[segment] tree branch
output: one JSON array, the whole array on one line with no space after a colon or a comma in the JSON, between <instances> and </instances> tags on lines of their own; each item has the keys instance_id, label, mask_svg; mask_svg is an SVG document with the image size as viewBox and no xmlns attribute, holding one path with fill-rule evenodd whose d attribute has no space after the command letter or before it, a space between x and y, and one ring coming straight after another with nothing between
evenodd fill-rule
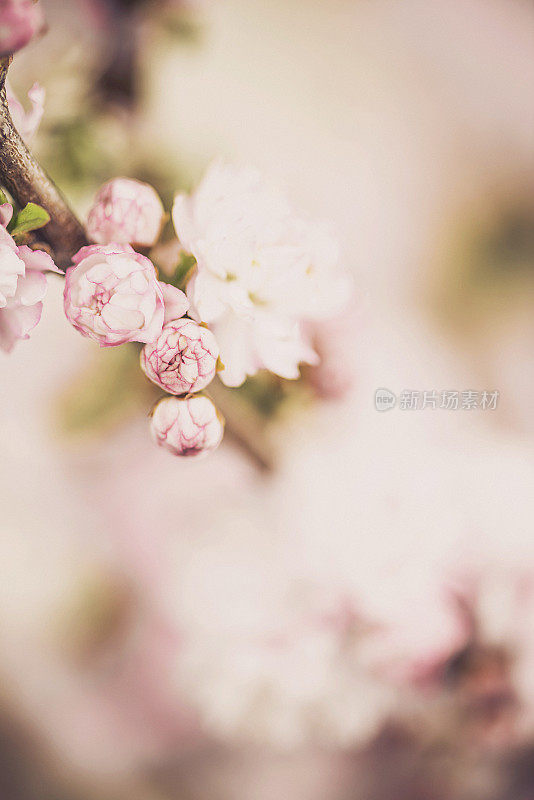
<instances>
[{"instance_id":1,"label":"tree branch","mask_svg":"<svg viewBox=\"0 0 534 800\"><path fill-rule=\"evenodd\" d=\"M64 268L69 265L72 255L82 246L88 243L83 227L54 183L33 157L15 128L8 109L5 82L10 59L1 59L0 64L0 182L9 192L22 208L29 202L33 202L43 207L50 215L50 221L40 232L43 238L53 249L56 263Z\"/></svg>"}]
</instances>

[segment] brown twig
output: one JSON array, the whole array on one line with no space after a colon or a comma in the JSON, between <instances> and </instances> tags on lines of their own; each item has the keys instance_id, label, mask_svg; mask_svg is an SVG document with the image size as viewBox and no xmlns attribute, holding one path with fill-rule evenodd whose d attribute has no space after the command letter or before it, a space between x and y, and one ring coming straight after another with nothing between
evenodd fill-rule
<instances>
[{"instance_id":1,"label":"brown twig","mask_svg":"<svg viewBox=\"0 0 534 800\"><path fill-rule=\"evenodd\" d=\"M224 386L217 378L208 387L205 393L210 397L225 418L225 436L235 443L248 457L255 466L264 474L271 473L275 469L276 454L268 428L264 419L248 404L239 399L235 391Z\"/></svg>"},{"instance_id":2,"label":"brown twig","mask_svg":"<svg viewBox=\"0 0 534 800\"><path fill-rule=\"evenodd\" d=\"M33 202L43 207L50 215L50 222L40 231L43 237L53 250L56 262L61 268L69 265L72 256L79 248L87 243L85 232L83 227L54 183L31 154L14 126L8 107L5 84L10 59L1 59L0 64L0 184L4 186L22 208L27 202Z\"/></svg>"}]
</instances>

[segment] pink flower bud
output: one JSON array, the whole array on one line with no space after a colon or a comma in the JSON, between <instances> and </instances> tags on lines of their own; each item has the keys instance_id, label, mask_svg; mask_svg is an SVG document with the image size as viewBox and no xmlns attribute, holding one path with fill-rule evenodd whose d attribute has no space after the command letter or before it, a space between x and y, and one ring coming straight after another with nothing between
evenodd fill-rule
<instances>
[{"instance_id":1,"label":"pink flower bud","mask_svg":"<svg viewBox=\"0 0 534 800\"><path fill-rule=\"evenodd\" d=\"M155 243L159 236L163 221L164 209L160 199L153 187L140 181L123 178L116 178L104 184L97 193L94 203L88 215L87 226L88 236L101 245L116 242L149 247Z\"/></svg>"},{"instance_id":2,"label":"pink flower bud","mask_svg":"<svg viewBox=\"0 0 534 800\"><path fill-rule=\"evenodd\" d=\"M128 245L111 244L106 246L95 245L82 248L73 258L74 266L69 268L66 273L64 296L64 307L67 318L80 333L96 340L102 346L113 346L132 341L151 342L161 333L164 315L163 294L152 263L149 259L137 253Z\"/></svg>"},{"instance_id":3,"label":"pink flower bud","mask_svg":"<svg viewBox=\"0 0 534 800\"><path fill-rule=\"evenodd\" d=\"M219 352L219 348L213 333L190 319L179 319L165 325L159 337L152 343L146 345L141 354L141 366L147 377L167 392L178 395L198 391L206 387L215 376Z\"/></svg>"},{"instance_id":4,"label":"pink flower bud","mask_svg":"<svg viewBox=\"0 0 534 800\"><path fill-rule=\"evenodd\" d=\"M164 398L157 405L154 411L151 422L151 433L155 442L177 456L200 457L216 449L222 439L224 428L224 422L211 400L203 395L197 395L189 398Z\"/></svg>"},{"instance_id":5,"label":"pink flower bud","mask_svg":"<svg viewBox=\"0 0 534 800\"><path fill-rule=\"evenodd\" d=\"M32 0L0 0L0 57L16 52L27 44L44 26L44 20L40 4L36 5Z\"/></svg>"}]
</instances>

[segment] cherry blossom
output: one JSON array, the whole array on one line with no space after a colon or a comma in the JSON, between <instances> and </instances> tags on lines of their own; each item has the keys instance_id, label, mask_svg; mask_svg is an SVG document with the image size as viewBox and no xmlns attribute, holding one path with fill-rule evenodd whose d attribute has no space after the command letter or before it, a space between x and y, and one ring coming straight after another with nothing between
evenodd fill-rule
<instances>
[{"instance_id":1,"label":"cherry blossom","mask_svg":"<svg viewBox=\"0 0 534 800\"><path fill-rule=\"evenodd\" d=\"M94 203L88 214L87 229L90 238L99 244L122 243L148 247L153 245L158 238L163 223L164 211L161 201L153 187L140 181L124 178L116 178L102 185L95 198Z\"/></svg>"},{"instance_id":2,"label":"cherry blossom","mask_svg":"<svg viewBox=\"0 0 534 800\"><path fill-rule=\"evenodd\" d=\"M265 183L258 172L214 163L192 196L178 195L174 202L173 219L178 238L185 249L193 254L197 262L197 269L187 285L186 292L191 304L190 315L209 324L219 343L225 368L220 377L228 386L237 386L263 367L286 378L298 378L298 363L317 363L318 359L304 332L303 321L331 317L342 307L348 292L347 281L337 268L338 246L327 229L295 216L285 198Z\"/></svg>"},{"instance_id":3,"label":"cherry blossom","mask_svg":"<svg viewBox=\"0 0 534 800\"><path fill-rule=\"evenodd\" d=\"M164 326L162 332L156 341L145 346L141 354L141 366L146 375L155 383L169 393L178 395L198 391L206 387L215 376L219 351L219 347L211 331L188 319L179 319Z\"/></svg>"},{"instance_id":4,"label":"cherry blossom","mask_svg":"<svg viewBox=\"0 0 534 800\"><path fill-rule=\"evenodd\" d=\"M224 429L224 422L211 400L202 394L186 398L167 397L161 400L155 408L151 421L151 431L154 441L160 446L168 450L174 455L191 458L198 458L206 455L217 448L222 438Z\"/></svg>"},{"instance_id":5,"label":"cherry blossom","mask_svg":"<svg viewBox=\"0 0 534 800\"><path fill-rule=\"evenodd\" d=\"M74 265L67 270L65 283L64 298L65 314L73 326L82 334L98 341L101 346L114 346L130 341L151 342L161 333L164 317L164 302L162 288L157 279L153 264L149 259L137 253L129 245L111 244L104 246L95 245L81 248L73 258Z\"/></svg>"}]
</instances>

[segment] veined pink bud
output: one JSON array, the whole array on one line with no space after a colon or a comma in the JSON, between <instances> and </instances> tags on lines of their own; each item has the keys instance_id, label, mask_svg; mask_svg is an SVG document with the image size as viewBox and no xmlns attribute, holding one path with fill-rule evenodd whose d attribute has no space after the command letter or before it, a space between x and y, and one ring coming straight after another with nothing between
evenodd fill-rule
<instances>
[{"instance_id":1,"label":"veined pink bud","mask_svg":"<svg viewBox=\"0 0 534 800\"><path fill-rule=\"evenodd\" d=\"M164 304L162 290L157 278L153 264L149 259L137 253L128 245L94 245L82 248L73 258L74 266L69 268L66 273L64 295L64 307L67 318L80 333L96 340L102 346L113 346L132 341L151 342L161 333L164 315Z\"/></svg>"},{"instance_id":2,"label":"veined pink bud","mask_svg":"<svg viewBox=\"0 0 534 800\"><path fill-rule=\"evenodd\" d=\"M148 184L132 179L116 178L104 184L97 193L94 203L88 215L87 230L91 239L100 244L116 242L149 247L155 243L159 236L163 221L164 209L160 199L153 187Z\"/></svg>"},{"instance_id":3,"label":"veined pink bud","mask_svg":"<svg viewBox=\"0 0 534 800\"><path fill-rule=\"evenodd\" d=\"M203 395L197 395L189 398L182 398L168 397L161 400L157 405L154 411L151 422L151 433L155 443L170 451L173 455L191 457L199 457L215 450L222 440L224 428L224 422L211 400Z\"/></svg>"},{"instance_id":4,"label":"veined pink bud","mask_svg":"<svg viewBox=\"0 0 534 800\"><path fill-rule=\"evenodd\" d=\"M207 329L188 319L179 319L165 325L159 337L152 343L146 345L141 354L141 366L147 377L167 392L177 395L198 391L206 387L215 376L219 349L214 335Z\"/></svg>"}]
</instances>

